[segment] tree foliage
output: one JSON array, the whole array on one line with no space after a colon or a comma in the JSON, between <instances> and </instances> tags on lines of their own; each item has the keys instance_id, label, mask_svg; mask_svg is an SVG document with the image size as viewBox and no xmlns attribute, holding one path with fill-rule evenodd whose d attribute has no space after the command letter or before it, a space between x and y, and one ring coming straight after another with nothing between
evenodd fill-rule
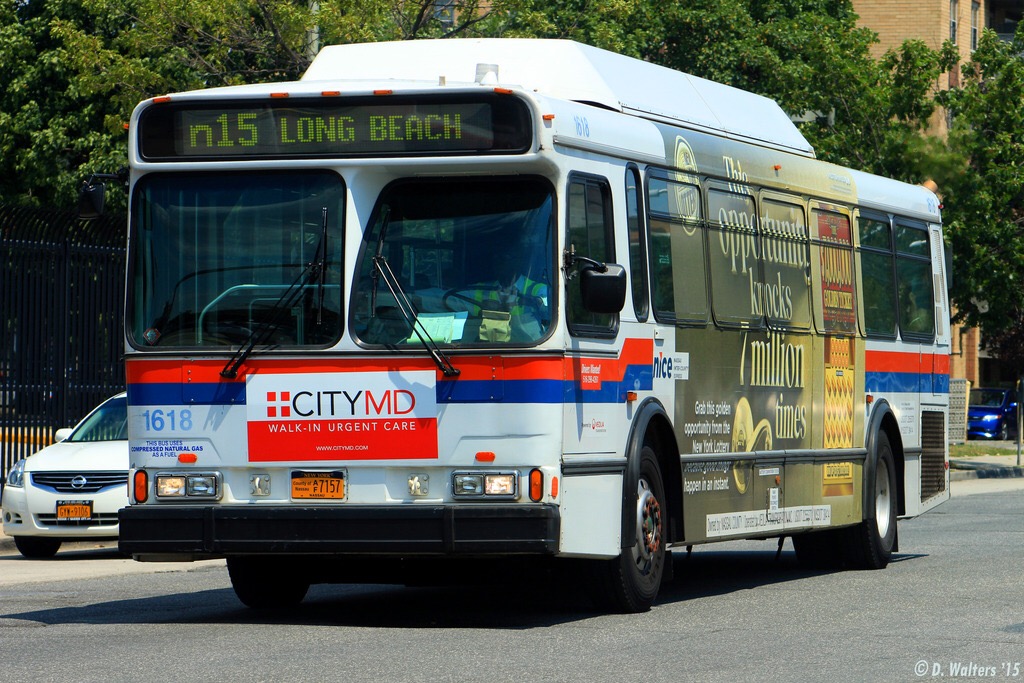
<instances>
[{"instance_id":1,"label":"tree foliage","mask_svg":"<svg viewBox=\"0 0 1024 683\"><path fill-rule=\"evenodd\" d=\"M168 92L252 82L298 79L321 44L391 40L490 36L571 38L773 97L790 114L810 114L801 129L823 159L913 182L935 177L946 192L947 216L958 257L957 299L963 316L978 325L1024 318L1024 306L1014 288L1024 257L1016 242L1018 227L1021 103L1017 55L987 35L965 71L964 88L945 97L958 118L949 146L922 133L935 108L934 88L937 76L956 60L950 47L936 52L913 40L876 61L869 55L874 33L857 25L850 0L690 0L670 4L646 0L177 0L51 0L46 2L0 1L0 142L0 202L72 206L78 185L89 173L114 171L126 162L127 138L124 128L137 101ZM984 314L969 302L978 291L987 291L992 313Z\"/></svg>"},{"instance_id":2,"label":"tree foliage","mask_svg":"<svg viewBox=\"0 0 1024 683\"><path fill-rule=\"evenodd\" d=\"M1024 33L1018 32L1012 43L1002 42L992 31L985 31L971 60L963 66L962 86L940 96L954 117L948 140L951 152L964 161L939 180L944 193L947 235L955 255L953 294L960 319L982 329L984 342L1019 374L1024 368L1024 59Z\"/></svg>"},{"instance_id":3,"label":"tree foliage","mask_svg":"<svg viewBox=\"0 0 1024 683\"><path fill-rule=\"evenodd\" d=\"M95 17L74 0L23 3L16 0L3 0L0 10L0 62L5 66L0 72L0 199L30 205L67 205L74 195L82 174L93 170L115 168L125 163L124 133L116 104L107 97L108 91L99 91L86 85L79 79L75 68L76 46L66 44L59 32L60 27L74 26L81 34L94 36L97 44L121 33L122 27L108 17Z\"/></svg>"}]
</instances>

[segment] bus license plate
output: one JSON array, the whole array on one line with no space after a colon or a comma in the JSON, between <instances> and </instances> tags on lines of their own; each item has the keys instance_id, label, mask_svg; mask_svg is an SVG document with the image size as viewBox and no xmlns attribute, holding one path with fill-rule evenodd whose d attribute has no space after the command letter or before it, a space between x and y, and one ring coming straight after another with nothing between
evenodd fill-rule
<instances>
[{"instance_id":1,"label":"bus license plate","mask_svg":"<svg viewBox=\"0 0 1024 683\"><path fill-rule=\"evenodd\" d=\"M317 472L307 471L293 471L291 475L291 483L292 499L344 500L346 496L346 483L344 471Z\"/></svg>"},{"instance_id":2,"label":"bus license plate","mask_svg":"<svg viewBox=\"0 0 1024 683\"><path fill-rule=\"evenodd\" d=\"M92 501L57 501L56 508L56 517L58 521L82 521L91 519L92 515Z\"/></svg>"}]
</instances>

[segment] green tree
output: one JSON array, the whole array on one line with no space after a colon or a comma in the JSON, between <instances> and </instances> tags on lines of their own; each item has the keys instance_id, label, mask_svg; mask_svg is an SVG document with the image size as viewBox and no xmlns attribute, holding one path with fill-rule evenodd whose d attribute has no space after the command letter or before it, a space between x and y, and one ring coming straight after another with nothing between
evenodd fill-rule
<instances>
[{"instance_id":1,"label":"green tree","mask_svg":"<svg viewBox=\"0 0 1024 683\"><path fill-rule=\"evenodd\" d=\"M935 150L920 133L932 107L930 92L943 57L919 44L909 44L876 63L867 51L875 35L856 26L850 0L694 0L668 4L645 0L458 0L444 3L428 0L187 0L62 0L42 3L3 0L0 33L0 59L15 67L0 75L0 151L4 151L0 200L71 204L77 184L88 172L112 170L124 164L127 143L123 127L137 101L166 92L244 83L298 79L320 44L440 37L485 36L570 38L771 96L789 113L819 112L820 117L801 126L821 158L915 182L923 179Z\"/></svg>"},{"instance_id":2,"label":"green tree","mask_svg":"<svg viewBox=\"0 0 1024 683\"><path fill-rule=\"evenodd\" d=\"M57 0L44 2L0 1L0 96L0 202L73 207L80 182L92 172L111 172L127 163L127 136L124 128L137 102L164 93L234 84L291 80L300 77L320 44L504 33L509 13L481 0L456 0L443 6L429 0L215 0L168 3L161 0ZM114 203L125 201L118 193L108 193Z\"/></svg>"},{"instance_id":3,"label":"green tree","mask_svg":"<svg viewBox=\"0 0 1024 683\"><path fill-rule=\"evenodd\" d=\"M952 151L965 161L946 176L938 179L944 195L946 233L954 254L953 298L960 320L980 328L986 345L1019 374L1024 368L1024 60L1024 32L1018 31L1012 43L1001 42L993 31L985 30L970 61L962 67L962 87L943 93L942 99L954 117L948 140Z\"/></svg>"},{"instance_id":4,"label":"green tree","mask_svg":"<svg viewBox=\"0 0 1024 683\"><path fill-rule=\"evenodd\" d=\"M58 25L73 26L82 33L92 35L101 43L120 33L121 27L109 17L96 17L72 0L59 0L52 2L20 2L16 0L3 0L0 6L0 62L5 66L0 72L0 200L35 206L71 206L84 173L115 169L125 163L124 142L126 137L121 123L128 120L106 94L84 86L76 71L70 50L55 30Z\"/></svg>"}]
</instances>

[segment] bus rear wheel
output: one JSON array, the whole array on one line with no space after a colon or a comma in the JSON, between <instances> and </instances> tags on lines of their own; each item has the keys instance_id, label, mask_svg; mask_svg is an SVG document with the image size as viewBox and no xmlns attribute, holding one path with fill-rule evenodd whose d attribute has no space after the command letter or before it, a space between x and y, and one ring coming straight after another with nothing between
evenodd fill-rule
<instances>
[{"instance_id":1,"label":"bus rear wheel","mask_svg":"<svg viewBox=\"0 0 1024 683\"><path fill-rule=\"evenodd\" d=\"M660 469L654 451L649 447L644 447L640 454L639 473L636 497L633 501L635 520L635 540L632 546L623 550L619 557L613 560L599 561L596 567L597 576L595 601L601 606L625 613L643 612L649 610L658 593L665 569L666 555L665 544L666 540L665 527L666 512L663 507L665 499L664 487Z\"/></svg>"},{"instance_id":2,"label":"bus rear wheel","mask_svg":"<svg viewBox=\"0 0 1024 683\"><path fill-rule=\"evenodd\" d=\"M294 564L282 558L250 556L234 556L227 558L227 567L232 586L239 600L248 607L255 609L279 609L293 607L302 602L311 584L302 575L297 573Z\"/></svg>"},{"instance_id":3,"label":"bus rear wheel","mask_svg":"<svg viewBox=\"0 0 1024 683\"><path fill-rule=\"evenodd\" d=\"M895 464L892 449L887 436L884 432L879 432L877 436L875 471L874 478L866 483L872 495L863 521L851 529L848 546L849 562L854 567L865 569L880 569L886 567L889 562L895 545L897 520L896 477Z\"/></svg>"}]
</instances>

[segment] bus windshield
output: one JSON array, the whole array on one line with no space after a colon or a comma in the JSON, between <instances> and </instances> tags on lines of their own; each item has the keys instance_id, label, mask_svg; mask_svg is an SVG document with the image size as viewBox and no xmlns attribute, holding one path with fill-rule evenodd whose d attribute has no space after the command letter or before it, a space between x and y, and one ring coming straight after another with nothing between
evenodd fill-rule
<instances>
[{"instance_id":1,"label":"bus windshield","mask_svg":"<svg viewBox=\"0 0 1024 683\"><path fill-rule=\"evenodd\" d=\"M345 187L337 174L320 171L277 173L202 174L151 174L138 181L134 211L127 331L136 348L238 346L255 343L278 346L327 346L340 339L342 315L341 276Z\"/></svg>"},{"instance_id":2,"label":"bus windshield","mask_svg":"<svg viewBox=\"0 0 1024 683\"><path fill-rule=\"evenodd\" d=\"M419 345L425 341L456 346L535 343L546 337L551 327L553 300L552 275L555 271L553 192L547 181L527 178L505 178L488 180L403 181L384 189L364 241L352 297L352 333L367 345ZM410 314L402 314L403 298L412 303ZM412 330L413 317L419 332Z\"/></svg>"}]
</instances>

